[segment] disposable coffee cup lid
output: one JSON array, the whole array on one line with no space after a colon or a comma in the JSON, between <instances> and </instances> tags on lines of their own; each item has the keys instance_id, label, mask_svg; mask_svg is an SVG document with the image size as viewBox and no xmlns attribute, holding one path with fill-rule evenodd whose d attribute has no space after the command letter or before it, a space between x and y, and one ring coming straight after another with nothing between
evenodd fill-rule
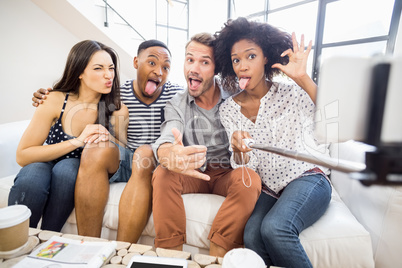
<instances>
[{"instance_id":1,"label":"disposable coffee cup lid","mask_svg":"<svg viewBox=\"0 0 402 268\"><path fill-rule=\"evenodd\" d=\"M0 208L0 229L11 227L21 223L28 219L31 215L31 211L30 210L27 206L23 205L11 205L13 206L3 207L5 208Z\"/></svg>"}]
</instances>

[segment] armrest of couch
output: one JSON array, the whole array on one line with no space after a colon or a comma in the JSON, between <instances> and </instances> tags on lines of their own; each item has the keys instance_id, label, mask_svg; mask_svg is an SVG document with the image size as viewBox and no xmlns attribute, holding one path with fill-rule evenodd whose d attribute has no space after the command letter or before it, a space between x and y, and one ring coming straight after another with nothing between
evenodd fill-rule
<instances>
[{"instance_id":1,"label":"armrest of couch","mask_svg":"<svg viewBox=\"0 0 402 268\"><path fill-rule=\"evenodd\" d=\"M21 168L16 162L16 149L23 133L31 120L24 120L4 124L0 124L0 208L7 206L8 200L8 195L16 175Z\"/></svg>"},{"instance_id":2,"label":"armrest of couch","mask_svg":"<svg viewBox=\"0 0 402 268\"><path fill-rule=\"evenodd\" d=\"M361 224L369 231L371 236L375 263L375 267L398 267L401 263L401 259L400 255L402 240L402 230L400 226L402 222L402 186L381 186L379 185L365 186L358 181L350 178L349 174L332 171L331 178L333 184L343 201ZM365 152L374 149L372 146L354 141L348 141L348 142L332 145L338 147L330 149L334 152L331 157L338 157L345 160L365 162Z\"/></svg>"},{"instance_id":3,"label":"armrest of couch","mask_svg":"<svg viewBox=\"0 0 402 268\"><path fill-rule=\"evenodd\" d=\"M0 178L16 174L21 167L16 163L16 149L18 145L22 135L29 124L30 120L24 120L4 124L0 124L0 161L1 165L0 172Z\"/></svg>"}]
</instances>

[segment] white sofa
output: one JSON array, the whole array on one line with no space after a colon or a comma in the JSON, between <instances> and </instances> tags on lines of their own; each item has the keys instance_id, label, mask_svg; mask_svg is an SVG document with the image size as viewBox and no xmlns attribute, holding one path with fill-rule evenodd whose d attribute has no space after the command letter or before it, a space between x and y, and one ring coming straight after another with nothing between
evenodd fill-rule
<instances>
[{"instance_id":1,"label":"white sofa","mask_svg":"<svg viewBox=\"0 0 402 268\"><path fill-rule=\"evenodd\" d=\"M334 187L330 206L322 218L300 234L302 244L315 267L401 267L402 261L399 257L402 247L402 229L397 225L402 223L402 195L401 188L376 186L368 188L363 186L358 182L348 179L346 174L334 172L331 177ZM187 243L183 249L192 253L207 253L209 245L207 237L211 224L224 198L220 196L201 194L187 194L183 196L186 209L187 225ZM7 201L9 190L20 167L15 162L15 152L20 138L29 121L27 120L0 125L0 208L7 206ZM115 239L118 219L118 205L121 193L124 187L124 183L111 184L109 199L105 210L102 237L111 240ZM347 142L331 149L333 154L345 156L344 151L348 153L353 160L362 160L363 153L366 148L355 142ZM152 214L139 242L139 243L153 245L154 233ZM61 232L77 234L74 211L64 226ZM339 197L338 192L345 202Z\"/></svg>"}]
</instances>

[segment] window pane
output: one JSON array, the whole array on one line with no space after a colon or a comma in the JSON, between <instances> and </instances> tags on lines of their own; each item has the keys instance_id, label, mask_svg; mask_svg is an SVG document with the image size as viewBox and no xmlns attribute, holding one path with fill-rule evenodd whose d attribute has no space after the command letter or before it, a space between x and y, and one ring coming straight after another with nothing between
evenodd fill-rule
<instances>
[{"instance_id":1,"label":"window pane","mask_svg":"<svg viewBox=\"0 0 402 268\"><path fill-rule=\"evenodd\" d=\"M310 2L310 3L279 11L268 14L268 23L275 26L280 28L285 31L289 33L295 32L298 40L300 40L300 35L304 33L306 46L311 39L314 44L315 36L316 25L318 6L318 2Z\"/></svg>"},{"instance_id":2,"label":"window pane","mask_svg":"<svg viewBox=\"0 0 402 268\"><path fill-rule=\"evenodd\" d=\"M182 46L187 43L187 31L174 29L171 28L168 30L169 42L168 46L171 47L178 46ZM184 49L182 52L184 53Z\"/></svg>"},{"instance_id":3,"label":"window pane","mask_svg":"<svg viewBox=\"0 0 402 268\"><path fill-rule=\"evenodd\" d=\"M120 25L124 25L128 23L146 39L150 38L154 38L155 30L155 1L145 1L147 2L133 1L109 0L106 2L117 12L115 12L109 7L108 10L109 27L113 27L118 26L113 30L116 35L124 35L133 36L133 38L142 38L138 35L134 31L130 29L130 33L126 33ZM151 10L151 12L147 14L143 14L138 11L134 17L133 15L133 11L137 11L140 10ZM146 21L149 23L140 23ZM87 1L80 1L83 2L89 2ZM103 7L105 4L103 2ZM102 13L102 18L104 15Z\"/></svg>"},{"instance_id":4,"label":"window pane","mask_svg":"<svg viewBox=\"0 0 402 268\"><path fill-rule=\"evenodd\" d=\"M246 17L247 16L255 13L264 11L265 7L265 1L261 0L246 0L248 1L240 0L234 0L232 4L232 18L242 17Z\"/></svg>"},{"instance_id":5,"label":"window pane","mask_svg":"<svg viewBox=\"0 0 402 268\"><path fill-rule=\"evenodd\" d=\"M169 5L169 26L187 29L187 4L185 4L177 2L172 1L172 5Z\"/></svg>"},{"instance_id":6,"label":"window pane","mask_svg":"<svg viewBox=\"0 0 402 268\"><path fill-rule=\"evenodd\" d=\"M174 29L169 29L168 33L169 37L169 40L167 44L170 49L172 56L171 70L169 76L169 80L182 85L185 85L185 81L183 73L183 68L185 52L185 46L188 40L187 35L187 31L176 30Z\"/></svg>"},{"instance_id":7,"label":"window pane","mask_svg":"<svg viewBox=\"0 0 402 268\"><path fill-rule=\"evenodd\" d=\"M269 10L275 9L289 5L296 3L301 2L301 0L269 0Z\"/></svg>"},{"instance_id":8,"label":"window pane","mask_svg":"<svg viewBox=\"0 0 402 268\"><path fill-rule=\"evenodd\" d=\"M344 46L333 47L327 48L322 49L321 63L330 57L336 56L340 56L369 57L380 54L384 55L386 50L386 41L380 41L382 42L377 42L360 44Z\"/></svg>"},{"instance_id":9,"label":"window pane","mask_svg":"<svg viewBox=\"0 0 402 268\"><path fill-rule=\"evenodd\" d=\"M157 39L165 43L166 45L167 43L167 29L166 27L158 26L157 28L156 39Z\"/></svg>"},{"instance_id":10,"label":"window pane","mask_svg":"<svg viewBox=\"0 0 402 268\"><path fill-rule=\"evenodd\" d=\"M247 18L252 21L261 22L265 22L264 16L255 16Z\"/></svg>"},{"instance_id":11,"label":"window pane","mask_svg":"<svg viewBox=\"0 0 402 268\"><path fill-rule=\"evenodd\" d=\"M313 62L314 54L314 50L313 48L310 52L307 63L306 70L307 73L312 79L313 75Z\"/></svg>"},{"instance_id":12,"label":"window pane","mask_svg":"<svg viewBox=\"0 0 402 268\"><path fill-rule=\"evenodd\" d=\"M156 10L157 15L156 19L158 24L168 25L167 24L167 5L167 1L163 0L158 0L156 6L157 12Z\"/></svg>"},{"instance_id":13,"label":"window pane","mask_svg":"<svg viewBox=\"0 0 402 268\"><path fill-rule=\"evenodd\" d=\"M340 0L327 4L326 9L326 13L323 43L328 43L359 39L385 35L388 35L393 8L394 0Z\"/></svg>"}]
</instances>

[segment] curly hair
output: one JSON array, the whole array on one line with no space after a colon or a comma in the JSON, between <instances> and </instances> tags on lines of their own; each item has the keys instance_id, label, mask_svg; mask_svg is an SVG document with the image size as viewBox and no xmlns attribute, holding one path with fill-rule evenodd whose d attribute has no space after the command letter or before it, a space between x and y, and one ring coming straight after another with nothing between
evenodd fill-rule
<instances>
[{"instance_id":1,"label":"curly hair","mask_svg":"<svg viewBox=\"0 0 402 268\"><path fill-rule=\"evenodd\" d=\"M257 44L262 49L264 56L268 59L268 63L265 66L265 75L268 80L271 80L274 75L281 73L280 69L272 68L272 64L279 63L285 65L289 62L289 58L286 56L281 58L281 54L286 50L293 47L292 38L290 34L282 31L275 27L265 23L250 21L242 17L240 17L235 20L228 20L220 31L215 33L216 38L215 43L214 58L215 56L217 74L218 72L221 77L221 82L224 89L232 93L239 92L239 88L236 77L237 78L232 66L231 55L231 50L234 44L239 41L245 39L250 40Z\"/></svg>"}]
</instances>

